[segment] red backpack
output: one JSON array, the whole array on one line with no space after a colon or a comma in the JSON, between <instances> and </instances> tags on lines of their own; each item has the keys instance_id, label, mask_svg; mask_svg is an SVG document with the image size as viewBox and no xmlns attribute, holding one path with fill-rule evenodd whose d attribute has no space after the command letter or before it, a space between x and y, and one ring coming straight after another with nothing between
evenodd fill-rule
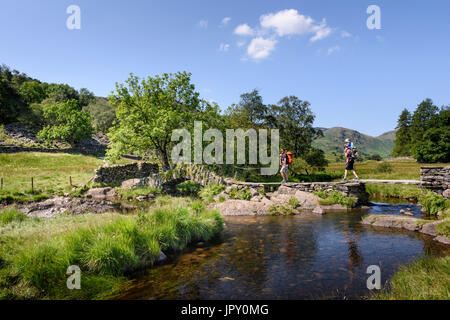
<instances>
[{"instance_id":1,"label":"red backpack","mask_svg":"<svg viewBox=\"0 0 450 320\"><path fill-rule=\"evenodd\" d=\"M292 152L288 152L286 153L288 160L287 158L288 165L291 165L293 162L293 156Z\"/></svg>"}]
</instances>

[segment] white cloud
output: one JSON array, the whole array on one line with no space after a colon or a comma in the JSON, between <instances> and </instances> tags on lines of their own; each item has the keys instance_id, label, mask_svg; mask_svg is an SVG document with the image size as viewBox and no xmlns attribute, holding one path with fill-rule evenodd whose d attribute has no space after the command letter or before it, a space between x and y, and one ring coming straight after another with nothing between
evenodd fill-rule
<instances>
[{"instance_id":1,"label":"white cloud","mask_svg":"<svg viewBox=\"0 0 450 320\"><path fill-rule=\"evenodd\" d=\"M238 47L241 47L245 45L246 43L246 41L238 41L237 44Z\"/></svg>"},{"instance_id":2,"label":"white cloud","mask_svg":"<svg viewBox=\"0 0 450 320\"><path fill-rule=\"evenodd\" d=\"M380 42L384 42L385 39L381 36L377 35L376 38L377 41Z\"/></svg>"},{"instance_id":3,"label":"white cloud","mask_svg":"<svg viewBox=\"0 0 450 320\"><path fill-rule=\"evenodd\" d=\"M227 25L228 23L231 19L231 17L226 17L222 19L222 25Z\"/></svg>"},{"instance_id":4,"label":"white cloud","mask_svg":"<svg viewBox=\"0 0 450 320\"><path fill-rule=\"evenodd\" d=\"M229 50L230 46L229 44L225 44L221 43L219 47L219 51L226 52Z\"/></svg>"},{"instance_id":5,"label":"white cloud","mask_svg":"<svg viewBox=\"0 0 450 320\"><path fill-rule=\"evenodd\" d=\"M341 32L341 37L344 38L348 38L353 37L351 36L353 35L348 32L344 30Z\"/></svg>"},{"instance_id":6,"label":"white cloud","mask_svg":"<svg viewBox=\"0 0 450 320\"><path fill-rule=\"evenodd\" d=\"M243 35L250 36L254 34L255 32L253 29L246 24L241 24L235 28L234 33L238 35Z\"/></svg>"},{"instance_id":7,"label":"white cloud","mask_svg":"<svg viewBox=\"0 0 450 320\"><path fill-rule=\"evenodd\" d=\"M337 46L331 47L329 48L327 52L327 55L330 55L335 52L339 52L340 51L340 47L336 45Z\"/></svg>"},{"instance_id":8,"label":"white cloud","mask_svg":"<svg viewBox=\"0 0 450 320\"><path fill-rule=\"evenodd\" d=\"M207 28L208 26L208 21L206 20L201 20L198 22L198 26L201 28Z\"/></svg>"},{"instance_id":9,"label":"white cloud","mask_svg":"<svg viewBox=\"0 0 450 320\"><path fill-rule=\"evenodd\" d=\"M252 39L247 49L248 54L252 59L257 60L263 59L268 57L273 50L275 49L275 45L277 41L273 39L265 39L261 37L257 37L257 38Z\"/></svg>"},{"instance_id":10,"label":"white cloud","mask_svg":"<svg viewBox=\"0 0 450 320\"><path fill-rule=\"evenodd\" d=\"M331 28L327 26L325 19L319 24L316 24L313 18L298 13L298 11L294 9L288 9L260 16L260 23L263 28L268 29L274 29L275 31L280 37L290 35L315 34L310 40L313 42L327 37L331 32Z\"/></svg>"}]
</instances>

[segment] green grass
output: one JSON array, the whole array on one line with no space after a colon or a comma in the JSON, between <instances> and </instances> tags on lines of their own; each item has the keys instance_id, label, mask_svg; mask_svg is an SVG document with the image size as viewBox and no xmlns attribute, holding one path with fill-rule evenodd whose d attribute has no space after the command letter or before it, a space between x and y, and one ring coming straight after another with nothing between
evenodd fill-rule
<instances>
[{"instance_id":1,"label":"green grass","mask_svg":"<svg viewBox=\"0 0 450 320\"><path fill-rule=\"evenodd\" d=\"M373 197L383 197L390 198L407 199L411 199L418 200L421 194L421 190L418 186L412 185L405 185L383 184L366 184L365 187L367 192Z\"/></svg>"},{"instance_id":2,"label":"green grass","mask_svg":"<svg viewBox=\"0 0 450 320\"><path fill-rule=\"evenodd\" d=\"M241 200L250 200L251 196L250 192L247 187L239 190L236 188L231 188L230 192L228 194L230 198L230 199Z\"/></svg>"},{"instance_id":3,"label":"green grass","mask_svg":"<svg viewBox=\"0 0 450 320\"><path fill-rule=\"evenodd\" d=\"M13 222L17 222L19 223L28 219L28 216L18 211L14 208L9 208L0 212L0 226L2 227L7 225Z\"/></svg>"},{"instance_id":4,"label":"green grass","mask_svg":"<svg viewBox=\"0 0 450 320\"><path fill-rule=\"evenodd\" d=\"M324 205L328 205L339 204L346 207L350 208L354 207L357 203L357 199L353 197L349 197L335 190L333 190L327 193L327 192L321 190L317 192L314 193L319 196L319 204Z\"/></svg>"},{"instance_id":5,"label":"green grass","mask_svg":"<svg viewBox=\"0 0 450 320\"><path fill-rule=\"evenodd\" d=\"M448 237L450 237L450 220L447 220L442 222L436 226L436 229L439 234Z\"/></svg>"},{"instance_id":6,"label":"green grass","mask_svg":"<svg viewBox=\"0 0 450 320\"><path fill-rule=\"evenodd\" d=\"M21 219L17 214L5 213L5 222L0 228L0 298L7 299L95 299L104 298L119 291L128 281L127 276L140 269L152 266L162 250L166 252L173 252L183 249L190 243L197 241L208 241L223 229L223 219L219 212L207 210L204 204L181 198L158 203L156 207L146 211L141 211L135 215L104 214L100 215L61 216L50 219ZM81 269L81 290L68 290L66 286L66 270L69 265L78 265Z\"/></svg>"},{"instance_id":7,"label":"green grass","mask_svg":"<svg viewBox=\"0 0 450 320\"><path fill-rule=\"evenodd\" d=\"M140 196L145 196L149 194L151 194L158 195L162 193L162 190L159 188L147 186L143 186L132 189L130 189L116 188L116 191L122 198L127 199L133 199Z\"/></svg>"},{"instance_id":8,"label":"green grass","mask_svg":"<svg viewBox=\"0 0 450 320\"><path fill-rule=\"evenodd\" d=\"M390 282L390 288L384 290L379 294L374 295L372 299L407 300L450 300L450 256L444 257L428 257L422 258L415 262L407 266L402 266L399 270L392 278Z\"/></svg>"},{"instance_id":9,"label":"green grass","mask_svg":"<svg viewBox=\"0 0 450 320\"><path fill-rule=\"evenodd\" d=\"M82 186L92 179L94 175L94 170L103 165L103 161L97 157L78 154L56 153L23 152L21 153L0 153L0 177L3 177L3 188L0 192L0 202L20 202L41 200L50 197L55 194L60 194L71 191L70 182L70 177L72 177L72 185L77 186ZM31 189L31 176L34 180L34 187L33 192ZM128 159L122 159L119 163L126 163L131 161Z\"/></svg>"},{"instance_id":10,"label":"green grass","mask_svg":"<svg viewBox=\"0 0 450 320\"><path fill-rule=\"evenodd\" d=\"M392 168L392 172L377 172L376 167L381 163L376 161L370 160L371 161L355 162L355 169L361 179L387 179L398 180L402 179L413 180L420 180L420 166L448 166L449 164L423 164L410 160L386 160L385 162L390 164ZM342 178L344 174L345 162L337 162L333 163L330 163L326 169L326 173L336 175Z\"/></svg>"}]
</instances>

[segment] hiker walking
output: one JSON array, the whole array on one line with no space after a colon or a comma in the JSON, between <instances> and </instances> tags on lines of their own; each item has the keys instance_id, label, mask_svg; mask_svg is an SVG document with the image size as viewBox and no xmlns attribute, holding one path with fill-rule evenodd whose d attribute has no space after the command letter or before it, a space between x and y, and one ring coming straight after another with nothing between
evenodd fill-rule
<instances>
[{"instance_id":1,"label":"hiker walking","mask_svg":"<svg viewBox=\"0 0 450 320\"><path fill-rule=\"evenodd\" d=\"M354 169L354 163L357 158L358 158L358 154L357 150L354 146L350 139L346 139L345 141L346 143L344 147L345 154L346 158L346 164L344 177L342 181L342 182L346 182L347 181L348 171L351 170L355 178L354 180L360 180L360 179Z\"/></svg>"},{"instance_id":2,"label":"hiker walking","mask_svg":"<svg viewBox=\"0 0 450 320\"><path fill-rule=\"evenodd\" d=\"M288 157L285 150L283 149L281 149L280 160L280 164L281 168L280 173L282 177L283 178L282 183L284 183L288 182Z\"/></svg>"}]
</instances>

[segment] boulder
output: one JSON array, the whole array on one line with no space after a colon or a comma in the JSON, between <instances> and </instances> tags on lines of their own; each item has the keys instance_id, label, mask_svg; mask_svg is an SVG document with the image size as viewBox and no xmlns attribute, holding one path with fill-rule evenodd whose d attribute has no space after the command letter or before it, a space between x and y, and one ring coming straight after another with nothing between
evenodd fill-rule
<instances>
[{"instance_id":1,"label":"boulder","mask_svg":"<svg viewBox=\"0 0 450 320\"><path fill-rule=\"evenodd\" d=\"M228 200L224 202L220 203L215 203L210 206L214 209L218 209L224 216L237 216L260 215L265 215L270 207L274 203L267 199L265 201L257 202L242 200Z\"/></svg>"},{"instance_id":2,"label":"boulder","mask_svg":"<svg viewBox=\"0 0 450 320\"><path fill-rule=\"evenodd\" d=\"M126 189L133 189L144 185L144 183L143 179L136 178L134 179L129 179L122 182L121 187L121 188Z\"/></svg>"},{"instance_id":3,"label":"boulder","mask_svg":"<svg viewBox=\"0 0 450 320\"><path fill-rule=\"evenodd\" d=\"M450 189L447 189L443 191L443 197L448 198L450 198Z\"/></svg>"},{"instance_id":4,"label":"boulder","mask_svg":"<svg viewBox=\"0 0 450 320\"><path fill-rule=\"evenodd\" d=\"M85 196L88 198L92 198L92 199L97 201L108 200L113 200L117 198L117 194L113 188L109 187L105 187L103 188L95 188L91 189L87 192Z\"/></svg>"}]
</instances>

